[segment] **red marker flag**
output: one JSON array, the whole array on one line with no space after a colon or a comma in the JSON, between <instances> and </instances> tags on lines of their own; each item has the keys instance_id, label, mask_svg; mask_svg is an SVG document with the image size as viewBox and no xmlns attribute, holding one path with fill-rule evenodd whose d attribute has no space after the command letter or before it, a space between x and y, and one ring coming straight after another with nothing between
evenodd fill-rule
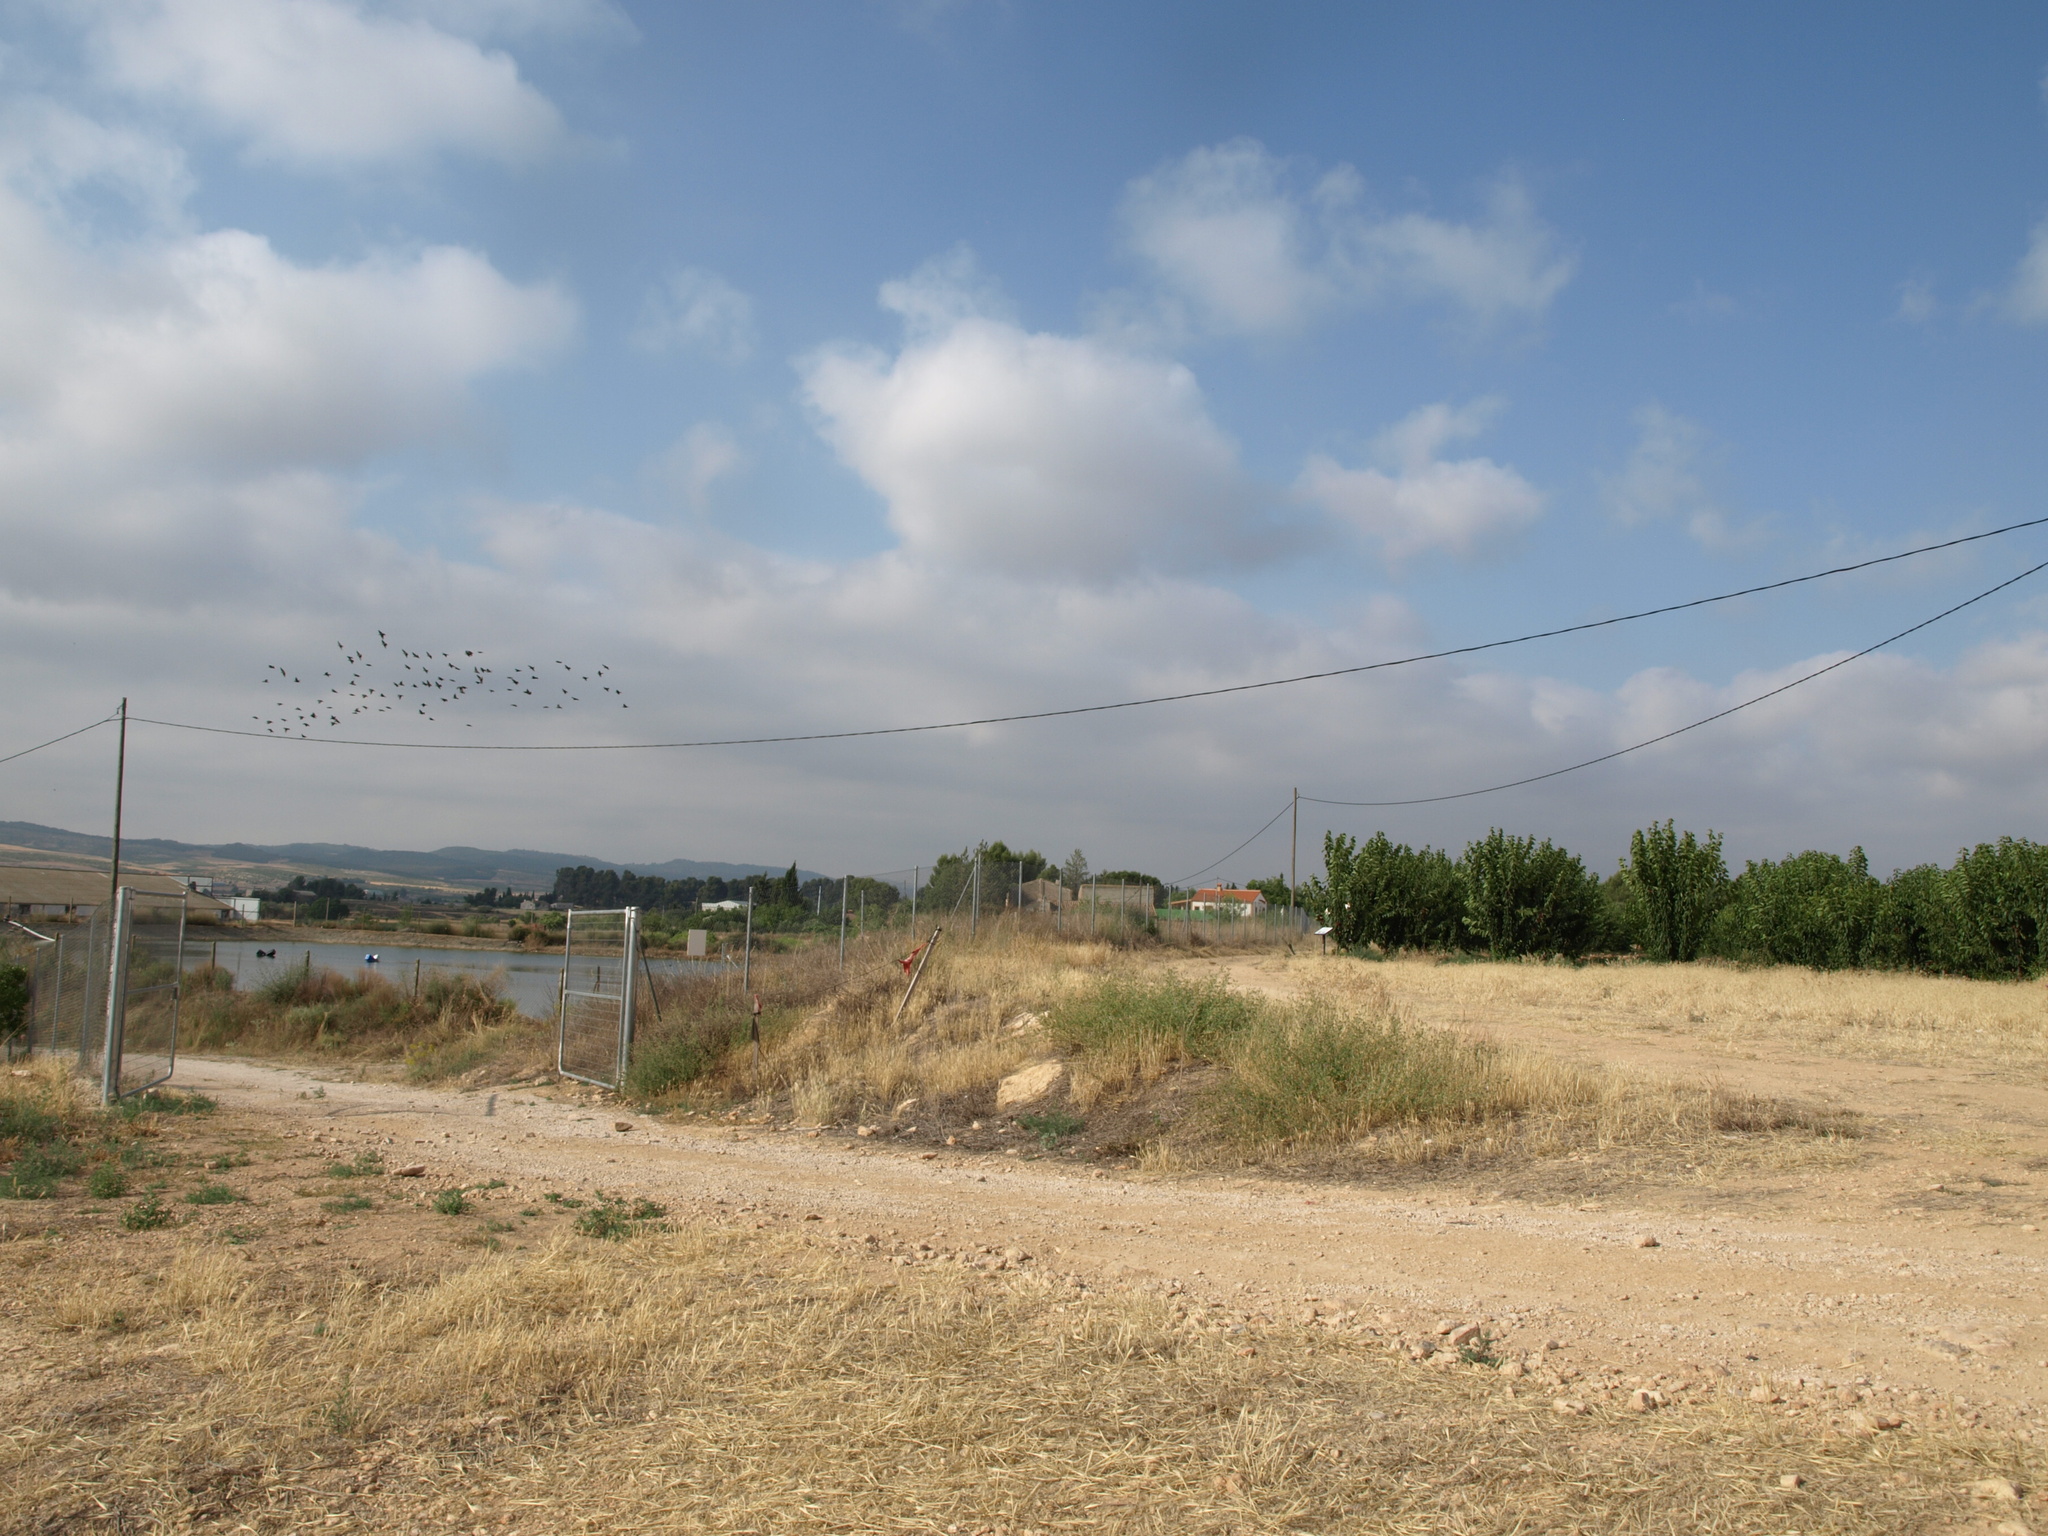
<instances>
[{"instance_id":1,"label":"red marker flag","mask_svg":"<svg viewBox=\"0 0 2048 1536\"><path fill-rule=\"evenodd\" d=\"M927 945L920 945L907 955L899 962L906 977L910 974L916 961Z\"/></svg>"}]
</instances>

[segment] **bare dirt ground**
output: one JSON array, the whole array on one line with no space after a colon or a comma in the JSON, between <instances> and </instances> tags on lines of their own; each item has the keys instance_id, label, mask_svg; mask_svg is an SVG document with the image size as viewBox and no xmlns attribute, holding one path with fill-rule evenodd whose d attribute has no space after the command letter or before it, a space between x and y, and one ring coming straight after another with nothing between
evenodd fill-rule
<instances>
[{"instance_id":1,"label":"bare dirt ground","mask_svg":"<svg viewBox=\"0 0 2048 1536\"><path fill-rule=\"evenodd\" d=\"M733 1114L717 1123L646 1116L572 1083L429 1089L339 1069L185 1058L176 1083L219 1100L203 1137L242 1154L207 1163L249 1203L193 1209L178 1232L121 1233L117 1207L70 1200L61 1225L22 1204L0 1213L14 1296L0 1307L0 1400L35 1458L76 1460L42 1498L59 1515L5 1529L549 1529L543 1460L472 1445L509 1432L487 1398L447 1443L420 1441L417 1515L357 1516L311 1472L247 1474L274 1514L238 1528L225 1512L201 1520L205 1479L186 1479L178 1519L122 1525L118 1444L143 1419L174 1440L185 1433L137 1364L174 1383L180 1344L119 1344L128 1271L175 1291L190 1254L217 1253L320 1294L336 1281L408 1286L499 1256L542 1264L600 1194L658 1202L679 1234L737 1234L842 1259L846 1274L969 1275L1042 1285L1054 1296L1134 1292L1190 1336L1213 1336L1219 1372L1243 1372L1248 1402L1310 1372L1307 1338L1465 1394L1437 1411L1352 1409L1339 1441L1367 1460L1376 1441L1413 1503L1366 1504L1324 1520L1255 1509L1252 1472L1216 1471L1212 1450L1180 1516L1145 1502L1161 1456L1151 1451L1128 1471L1133 1501L1060 1521L1067 1529L1481 1529L1431 1512L1489 1453L1531 1489L1490 1506L1484 1529L2040 1530L2038 1409L2048 1404L2047 1088L2040 999L2010 988L2013 1018L1975 1040L1921 1041L1941 986L1807 999L1790 980L1762 1007L1752 981L1711 976L1608 986L1597 973L1238 957L1178 963L1281 998L1332 986L1384 986L1403 1015L1606 1065L1855 1111L1861 1137L1746 1144L1675 1170L1562 1159L1364 1174L1145 1171L1042 1145L1010 1124L924 1124L914 1107L866 1136ZM1552 1469L1542 1444L1468 1451L1459 1434L1531 1408L1544 1426L1600 1425L1616 1446L1748 1446L1766 1425L1773 1459L1710 1471L1720 1491L1659 1505L1643 1464ZM669 1516L626 1528L789 1529L772 1510L755 1517ZM1824 1516L1793 1472L1832 1447L1840 1490ZM375 1181L332 1182L321 1171L371 1152L383 1160ZM1615 1502L1574 1521L1571 1489L1597 1500L1642 1495L1640 1524ZM83 1344L53 1354L43 1291ZM1459 1326L1477 1327L1484 1371L1442 1343ZM430 1213L433 1192L470 1188L461 1219ZM905 1517L817 1528L948 1529ZM1908 1448L1940 1443L1941 1470L1912 1470ZM371 1190L378 1211L337 1209L343 1188ZM485 1519L484 1468L506 1513ZM109 1299L94 1300L91 1274L104 1263Z\"/></svg>"},{"instance_id":2,"label":"bare dirt ground","mask_svg":"<svg viewBox=\"0 0 2048 1536\"><path fill-rule=\"evenodd\" d=\"M1093 1284L1153 1285L1266 1314L1351 1313L1394 1336L1420 1336L1442 1319L1481 1322L1505 1354L1551 1353L1587 1383L1622 1377L1767 1386L1814 1412L1844 1408L1843 1391L1939 1417L1993 1413L2025 1425L2048 1394L2047 1250L2040 1182L2048 1165L2048 1088L1971 1069L1909 1069L1762 1049L1742 1055L1666 1034L1628 1040L1544 1023L1495 1022L1499 1033L1673 1071L1698 1071L1762 1090L1837 1099L1873 1118L1868 1136L1779 1166L1566 1203L1501 1192L1502 1176L1442 1177L1402 1191L1363 1189L1324 1179L1150 1175L1093 1168L1010 1132L1013 1150L996 1154L945 1147L936 1127L900 1126L878 1138L737 1123L716 1130L621 1114L600 1095L556 1088L462 1093L332 1079L250 1063L185 1061L178 1080L236 1111L343 1150L377 1147L395 1164L419 1158L433 1184L506 1179L508 1200L606 1189L717 1215L749 1207L764 1224L809 1221L907 1253L1016 1248ZM1287 975L1242 960L1229 967L1238 983L1285 988Z\"/></svg>"}]
</instances>

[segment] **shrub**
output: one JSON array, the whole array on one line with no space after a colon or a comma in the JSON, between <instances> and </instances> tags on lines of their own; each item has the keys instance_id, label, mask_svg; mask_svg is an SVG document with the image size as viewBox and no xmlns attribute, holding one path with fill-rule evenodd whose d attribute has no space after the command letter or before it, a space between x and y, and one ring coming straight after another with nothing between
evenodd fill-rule
<instances>
[{"instance_id":1,"label":"shrub","mask_svg":"<svg viewBox=\"0 0 2048 1536\"><path fill-rule=\"evenodd\" d=\"M626 1075L625 1086L628 1093L640 1099L652 1099L694 1082L708 1071L717 1059L718 1053L710 1043L697 1034L680 1034L645 1045L637 1044Z\"/></svg>"},{"instance_id":2,"label":"shrub","mask_svg":"<svg viewBox=\"0 0 2048 1536\"><path fill-rule=\"evenodd\" d=\"M61 1128L61 1117L28 1098L10 1095L0 1098L0 1141L18 1140L33 1143L45 1141L57 1135Z\"/></svg>"},{"instance_id":3,"label":"shrub","mask_svg":"<svg viewBox=\"0 0 2048 1536\"><path fill-rule=\"evenodd\" d=\"M350 1193L339 1198L323 1202L323 1209L334 1214L345 1214L369 1210L374 1208L375 1201L367 1195L357 1193Z\"/></svg>"},{"instance_id":4,"label":"shrub","mask_svg":"<svg viewBox=\"0 0 2048 1536\"><path fill-rule=\"evenodd\" d=\"M1091 1072L1107 1086L1154 1078L1169 1067L1187 1060L1213 1060L1226 1043L1251 1025L1261 1009L1256 999L1226 989L1219 981L1198 981L1171 974L1154 977L1112 974L1078 995L1058 1002L1043 1021L1048 1038L1059 1048L1087 1056Z\"/></svg>"},{"instance_id":5,"label":"shrub","mask_svg":"<svg viewBox=\"0 0 2048 1536\"><path fill-rule=\"evenodd\" d=\"M18 1199L43 1199L55 1194L60 1179L76 1172L81 1162L79 1154L65 1142L54 1140L29 1146L16 1157L10 1171L0 1178L0 1196Z\"/></svg>"},{"instance_id":6,"label":"shrub","mask_svg":"<svg viewBox=\"0 0 2048 1536\"><path fill-rule=\"evenodd\" d=\"M1042 1113L1021 1116L1018 1122L1024 1129L1035 1134L1044 1148L1053 1150L1060 1140L1083 1129L1085 1123L1080 1117L1061 1111L1049 1111Z\"/></svg>"},{"instance_id":7,"label":"shrub","mask_svg":"<svg viewBox=\"0 0 2048 1536\"><path fill-rule=\"evenodd\" d=\"M381 1175L384 1170L382 1154L374 1151L367 1151L346 1162L336 1162L329 1165L325 1172L327 1176L335 1178L347 1178L370 1177Z\"/></svg>"},{"instance_id":8,"label":"shrub","mask_svg":"<svg viewBox=\"0 0 2048 1536\"><path fill-rule=\"evenodd\" d=\"M94 1198L107 1199L122 1196L127 1190L127 1178L117 1164L103 1163L92 1169L87 1182L88 1193Z\"/></svg>"},{"instance_id":9,"label":"shrub","mask_svg":"<svg viewBox=\"0 0 2048 1536\"><path fill-rule=\"evenodd\" d=\"M1349 1020L1315 1006L1269 1016L1237 1042L1225 1058L1231 1074L1213 1093L1212 1104L1220 1128L1240 1145L1342 1143L1385 1126L1480 1121L1518 1113L1528 1107L1529 1093L1496 1046L1438 1030L1407 1025L1390 1015Z\"/></svg>"},{"instance_id":10,"label":"shrub","mask_svg":"<svg viewBox=\"0 0 2048 1536\"><path fill-rule=\"evenodd\" d=\"M622 1240L632 1234L640 1224L665 1217L666 1209L655 1202L642 1198L629 1204L615 1197L600 1197L596 1204L579 1215L575 1223L575 1230L582 1235L602 1240Z\"/></svg>"},{"instance_id":11,"label":"shrub","mask_svg":"<svg viewBox=\"0 0 2048 1536\"><path fill-rule=\"evenodd\" d=\"M448 1189L437 1193L432 1200L432 1209L439 1214L454 1216L464 1215L471 1209L461 1189Z\"/></svg>"},{"instance_id":12,"label":"shrub","mask_svg":"<svg viewBox=\"0 0 2048 1536\"><path fill-rule=\"evenodd\" d=\"M186 1115L210 1114L217 1109L216 1101L202 1094L151 1089L122 1099L117 1104L123 1118L132 1119L143 1113Z\"/></svg>"},{"instance_id":13,"label":"shrub","mask_svg":"<svg viewBox=\"0 0 2048 1536\"><path fill-rule=\"evenodd\" d=\"M145 1231L167 1227L173 1224L174 1214L155 1192L146 1195L124 1212L121 1221L122 1226L129 1231Z\"/></svg>"},{"instance_id":14,"label":"shrub","mask_svg":"<svg viewBox=\"0 0 2048 1536\"><path fill-rule=\"evenodd\" d=\"M232 1204L243 1198L226 1185L215 1182L203 1183L183 1197L187 1203L200 1206Z\"/></svg>"},{"instance_id":15,"label":"shrub","mask_svg":"<svg viewBox=\"0 0 2048 1536\"><path fill-rule=\"evenodd\" d=\"M21 1032L26 1027L29 981L29 972L24 966L0 964L0 1040Z\"/></svg>"}]
</instances>

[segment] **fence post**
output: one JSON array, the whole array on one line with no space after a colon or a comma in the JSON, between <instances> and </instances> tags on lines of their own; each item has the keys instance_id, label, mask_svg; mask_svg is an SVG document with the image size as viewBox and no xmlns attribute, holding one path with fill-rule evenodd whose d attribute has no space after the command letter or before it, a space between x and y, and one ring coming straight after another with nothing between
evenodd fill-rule
<instances>
[{"instance_id":1,"label":"fence post","mask_svg":"<svg viewBox=\"0 0 2048 1536\"><path fill-rule=\"evenodd\" d=\"M839 969L843 973L845 966L847 918L847 901L849 876L842 876L842 899L839 930Z\"/></svg>"},{"instance_id":2,"label":"fence post","mask_svg":"<svg viewBox=\"0 0 2048 1536\"><path fill-rule=\"evenodd\" d=\"M622 965L623 969L620 1031L617 1076L613 1087L622 1087L629 1063L635 1030L635 1014L637 987L635 963L638 958L638 907L627 906L624 910Z\"/></svg>"},{"instance_id":3,"label":"fence post","mask_svg":"<svg viewBox=\"0 0 2048 1536\"><path fill-rule=\"evenodd\" d=\"M750 987L751 932L753 905L753 886L747 887L747 900L743 952L743 968L741 992L743 998Z\"/></svg>"}]
</instances>

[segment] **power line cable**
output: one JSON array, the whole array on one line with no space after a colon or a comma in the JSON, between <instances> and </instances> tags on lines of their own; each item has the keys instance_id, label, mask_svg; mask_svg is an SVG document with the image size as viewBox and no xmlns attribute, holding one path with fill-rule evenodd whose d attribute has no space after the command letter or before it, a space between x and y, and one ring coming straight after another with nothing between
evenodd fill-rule
<instances>
[{"instance_id":1,"label":"power line cable","mask_svg":"<svg viewBox=\"0 0 2048 1536\"><path fill-rule=\"evenodd\" d=\"M658 742L537 744L441 743L302 736L289 736L131 716L133 722L202 733L268 740L393 749L466 752L563 752L669 750L798 743L929 733L1004 723L1018 723L1109 712L1230 695L1397 668L1597 630L1805 584L2048 524L2047 516L1875 558L1701 598L1512 637L1376 662L1238 684L1097 704L914 725L749 737Z\"/></svg>"},{"instance_id":2,"label":"power line cable","mask_svg":"<svg viewBox=\"0 0 2048 1536\"><path fill-rule=\"evenodd\" d=\"M1487 787L1448 794L1387 801L1346 801L1302 795L1304 802L1347 807L1384 808L1438 803L1481 796L1540 782L1611 761L1703 727L1782 694L1895 643L2048 568L2047 560L1923 621L1801 677L1684 726L1615 751L1551 771Z\"/></svg>"},{"instance_id":3,"label":"power line cable","mask_svg":"<svg viewBox=\"0 0 2048 1536\"><path fill-rule=\"evenodd\" d=\"M0 758L0 764L4 764L83 734L111 722L116 717L109 715L71 732Z\"/></svg>"},{"instance_id":4,"label":"power line cable","mask_svg":"<svg viewBox=\"0 0 2048 1536\"><path fill-rule=\"evenodd\" d=\"M1172 882L1174 886L1184 886L1235 857L1259 838L1293 807L1291 798L1272 818L1242 843L1225 855L1199 870ZM1304 801L1310 797L1303 796Z\"/></svg>"}]
</instances>

